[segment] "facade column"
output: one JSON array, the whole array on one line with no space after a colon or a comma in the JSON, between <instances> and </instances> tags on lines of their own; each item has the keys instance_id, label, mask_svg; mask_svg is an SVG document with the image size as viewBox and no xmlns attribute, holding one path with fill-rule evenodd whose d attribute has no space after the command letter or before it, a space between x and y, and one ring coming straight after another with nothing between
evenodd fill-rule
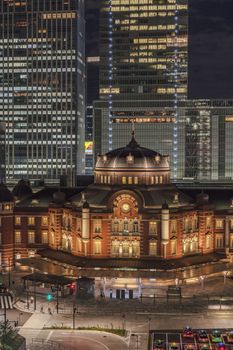
<instances>
[{"instance_id":1,"label":"facade column","mask_svg":"<svg viewBox=\"0 0 233 350\"><path fill-rule=\"evenodd\" d=\"M87 246L90 240L90 208L88 203L86 202L84 202L82 210L82 240L84 244L84 255L87 256L88 252L88 246Z\"/></svg>"},{"instance_id":2,"label":"facade column","mask_svg":"<svg viewBox=\"0 0 233 350\"><path fill-rule=\"evenodd\" d=\"M166 260L167 254L167 246L169 242L169 221L170 217L169 208L167 204L168 203L164 203L162 207L161 216L161 238L162 244L163 256Z\"/></svg>"},{"instance_id":3,"label":"facade column","mask_svg":"<svg viewBox=\"0 0 233 350\"><path fill-rule=\"evenodd\" d=\"M228 216L226 216L225 221L225 251L226 255L229 255L230 240L229 231L229 225L230 221Z\"/></svg>"}]
</instances>

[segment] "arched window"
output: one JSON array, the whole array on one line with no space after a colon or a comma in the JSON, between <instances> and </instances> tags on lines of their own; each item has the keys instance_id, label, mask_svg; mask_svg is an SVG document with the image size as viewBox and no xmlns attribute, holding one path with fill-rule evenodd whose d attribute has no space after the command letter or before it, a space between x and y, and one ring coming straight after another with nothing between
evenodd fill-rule
<instances>
[{"instance_id":1,"label":"arched window","mask_svg":"<svg viewBox=\"0 0 233 350\"><path fill-rule=\"evenodd\" d=\"M67 248L67 238L65 234L63 234L62 237L62 242L61 243L62 249L66 250Z\"/></svg>"},{"instance_id":2,"label":"arched window","mask_svg":"<svg viewBox=\"0 0 233 350\"><path fill-rule=\"evenodd\" d=\"M119 224L118 220L114 220L113 225L113 232L118 233L119 231Z\"/></svg>"},{"instance_id":3,"label":"arched window","mask_svg":"<svg viewBox=\"0 0 233 350\"><path fill-rule=\"evenodd\" d=\"M123 231L124 233L128 233L129 231L129 224L127 220L124 220L123 227Z\"/></svg>"},{"instance_id":4,"label":"arched window","mask_svg":"<svg viewBox=\"0 0 233 350\"><path fill-rule=\"evenodd\" d=\"M80 252L78 253L82 252L82 241L81 237L77 237L77 252Z\"/></svg>"},{"instance_id":5,"label":"arched window","mask_svg":"<svg viewBox=\"0 0 233 350\"><path fill-rule=\"evenodd\" d=\"M111 242L111 254L114 256L119 256L119 249L120 245L119 241L115 240Z\"/></svg>"},{"instance_id":6,"label":"arched window","mask_svg":"<svg viewBox=\"0 0 233 350\"><path fill-rule=\"evenodd\" d=\"M138 233L139 231L139 224L137 220L134 220L133 225L133 231L134 233Z\"/></svg>"},{"instance_id":7,"label":"arched window","mask_svg":"<svg viewBox=\"0 0 233 350\"><path fill-rule=\"evenodd\" d=\"M132 256L135 257L139 257L140 255L140 242L138 241L133 241L132 244Z\"/></svg>"}]
</instances>

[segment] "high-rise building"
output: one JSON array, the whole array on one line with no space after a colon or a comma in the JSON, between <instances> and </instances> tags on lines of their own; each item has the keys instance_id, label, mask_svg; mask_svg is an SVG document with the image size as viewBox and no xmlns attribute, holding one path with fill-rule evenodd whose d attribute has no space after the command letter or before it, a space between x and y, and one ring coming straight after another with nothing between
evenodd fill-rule
<instances>
[{"instance_id":1,"label":"high-rise building","mask_svg":"<svg viewBox=\"0 0 233 350\"><path fill-rule=\"evenodd\" d=\"M233 100L191 100L186 103L185 114L183 118L185 121L185 133L186 137L185 144L185 179L195 179L199 181L228 181L233 179L233 160L232 156L233 152L233 142L232 138L233 132Z\"/></svg>"},{"instance_id":2,"label":"high-rise building","mask_svg":"<svg viewBox=\"0 0 233 350\"><path fill-rule=\"evenodd\" d=\"M100 99L95 105L94 117L95 129L95 154L104 153L113 148L119 147L126 144L132 121L135 125L138 142L143 146L157 150L163 154L169 154L171 158L172 178L176 179L184 177L185 153L184 149L185 137L184 103L187 99L187 86L188 42L187 38L188 28L188 0L102 0L101 5L100 32Z\"/></svg>"},{"instance_id":3,"label":"high-rise building","mask_svg":"<svg viewBox=\"0 0 233 350\"><path fill-rule=\"evenodd\" d=\"M0 182L4 180L5 178L5 127L3 123L1 121L0 124Z\"/></svg>"},{"instance_id":4,"label":"high-rise building","mask_svg":"<svg viewBox=\"0 0 233 350\"><path fill-rule=\"evenodd\" d=\"M75 179L75 174L83 174L85 167L84 161L85 114L85 45L84 0L60 0L50 1L32 0L18 1L12 0L6 1L0 0L0 51L2 59L0 63L0 120L4 120L6 127L6 176L8 181L12 181L23 176L35 181L43 179L48 182L59 181L61 176L68 176Z\"/></svg>"}]
</instances>

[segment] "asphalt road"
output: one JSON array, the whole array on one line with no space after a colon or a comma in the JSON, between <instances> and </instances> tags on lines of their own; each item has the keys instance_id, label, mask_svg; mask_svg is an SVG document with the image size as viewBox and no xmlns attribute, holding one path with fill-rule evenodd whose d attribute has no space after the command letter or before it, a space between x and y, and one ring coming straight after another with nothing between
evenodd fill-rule
<instances>
[{"instance_id":1,"label":"asphalt road","mask_svg":"<svg viewBox=\"0 0 233 350\"><path fill-rule=\"evenodd\" d=\"M81 331L76 331L54 330L42 330L40 333L39 338L54 342L61 343L65 349L70 350L127 350L128 348L127 344L119 337L113 334L103 332ZM29 349L32 350L34 349L33 344L26 347Z\"/></svg>"}]
</instances>

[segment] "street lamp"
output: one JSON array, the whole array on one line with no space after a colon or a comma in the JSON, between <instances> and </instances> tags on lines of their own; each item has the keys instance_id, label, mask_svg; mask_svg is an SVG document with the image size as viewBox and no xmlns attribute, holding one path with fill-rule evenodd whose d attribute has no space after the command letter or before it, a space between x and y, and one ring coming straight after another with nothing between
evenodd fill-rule
<instances>
[{"instance_id":1,"label":"street lamp","mask_svg":"<svg viewBox=\"0 0 233 350\"><path fill-rule=\"evenodd\" d=\"M204 288L204 284L205 276L200 276L201 286L203 290Z\"/></svg>"},{"instance_id":2,"label":"street lamp","mask_svg":"<svg viewBox=\"0 0 233 350\"><path fill-rule=\"evenodd\" d=\"M11 260L12 259L8 258L8 284L9 288L11 285Z\"/></svg>"},{"instance_id":3,"label":"street lamp","mask_svg":"<svg viewBox=\"0 0 233 350\"><path fill-rule=\"evenodd\" d=\"M227 272L228 271L224 271L223 273L224 281L224 286L226 284Z\"/></svg>"},{"instance_id":4,"label":"street lamp","mask_svg":"<svg viewBox=\"0 0 233 350\"><path fill-rule=\"evenodd\" d=\"M151 321L151 317L149 317L148 319L148 323L149 333L150 331L150 327Z\"/></svg>"}]
</instances>

